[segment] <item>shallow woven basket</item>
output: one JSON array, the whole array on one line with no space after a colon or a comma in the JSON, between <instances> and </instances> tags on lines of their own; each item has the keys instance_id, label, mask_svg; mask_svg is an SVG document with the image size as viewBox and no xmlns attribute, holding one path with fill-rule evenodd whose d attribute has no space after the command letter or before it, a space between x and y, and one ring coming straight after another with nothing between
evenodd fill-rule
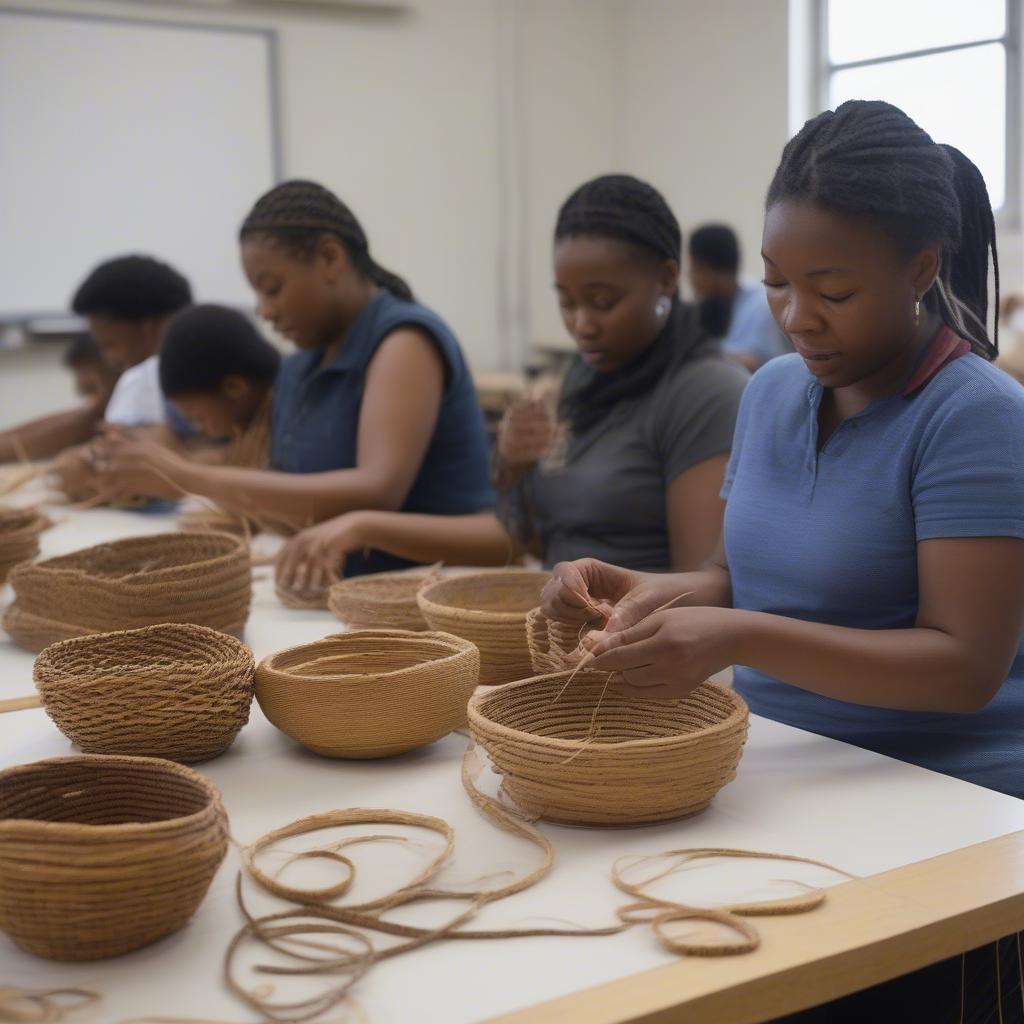
<instances>
[{"instance_id":1,"label":"shallow woven basket","mask_svg":"<svg viewBox=\"0 0 1024 1024\"><path fill-rule=\"evenodd\" d=\"M10 571L18 564L34 559L39 553L39 534L50 525L49 519L37 510L31 509L26 510L2 508L0 512L0 586L5 582Z\"/></svg>"},{"instance_id":2,"label":"shallow woven basket","mask_svg":"<svg viewBox=\"0 0 1024 1024\"><path fill-rule=\"evenodd\" d=\"M538 674L558 672L574 668L582 656L581 641L587 631L597 627L597 622L589 625L569 624L548 619L539 608L535 608L527 616L526 624L527 642L533 671Z\"/></svg>"},{"instance_id":3,"label":"shallow woven basket","mask_svg":"<svg viewBox=\"0 0 1024 1024\"><path fill-rule=\"evenodd\" d=\"M181 929L198 907L227 849L228 823L218 792L203 776L181 765L159 759L92 756L78 756L41 761L0 771L0 927L25 951L56 960L93 960L123 954Z\"/></svg>"},{"instance_id":4,"label":"shallow woven basket","mask_svg":"<svg viewBox=\"0 0 1024 1024\"><path fill-rule=\"evenodd\" d=\"M488 751L508 796L525 810L555 823L598 825L634 825L664 821L696 813L707 807L716 793L734 777L747 733L749 711L737 693L706 682L685 699L676 701L645 700L623 696L606 683L607 673L583 670L568 683L570 672L539 676L475 695L469 704L469 723L474 739Z\"/></svg>"},{"instance_id":5,"label":"shallow woven basket","mask_svg":"<svg viewBox=\"0 0 1024 1024\"><path fill-rule=\"evenodd\" d=\"M435 573L401 571L378 573L346 579L331 586L328 598L328 607L341 622L352 628L388 628L423 631L430 628L417 603L417 593L425 585L439 578Z\"/></svg>"},{"instance_id":6,"label":"shallow woven basket","mask_svg":"<svg viewBox=\"0 0 1024 1024\"><path fill-rule=\"evenodd\" d=\"M256 675L256 698L268 719L278 728L314 752L328 757L377 758L401 753L434 742L465 722L467 703L478 681L480 657L474 645L453 635L392 630L364 630L341 634L271 655L258 665Z\"/></svg>"},{"instance_id":7,"label":"shallow woven basket","mask_svg":"<svg viewBox=\"0 0 1024 1024\"><path fill-rule=\"evenodd\" d=\"M68 639L47 647L36 660L33 674L45 710L63 734L85 753L120 754L160 757L192 764L224 753L247 722L254 689L254 660L251 651L239 640L206 627L175 623Z\"/></svg>"},{"instance_id":8,"label":"shallow woven basket","mask_svg":"<svg viewBox=\"0 0 1024 1024\"><path fill-rule=\"evenodd\" d=\"M4 618L4 628L21 647L37 652L54 642L74 636L136 628L165 622L189 622L230 633L241 633L247 619L251 596L251 565L247 547L241 539L220 533L191 534L171 533L125 539L84 549L75 553L17 567L9 576L16 595Z\"/></svg>"},{"instance_id":9,"label":"shallow woven basket","mask_svg":"<svg viewBox=\"0 0 1024 1024\"><path fill-rule=\"evenodd\" d=\"M481 659L480 684L498 685L532 675L532 669L526 634L526 614L538 605L542 588L551 577L547 572L502 570L446 578L423 588L417 596L420 609L431 628L455 634L471 641L479 648Z\"/></svg>"}]
</instances>

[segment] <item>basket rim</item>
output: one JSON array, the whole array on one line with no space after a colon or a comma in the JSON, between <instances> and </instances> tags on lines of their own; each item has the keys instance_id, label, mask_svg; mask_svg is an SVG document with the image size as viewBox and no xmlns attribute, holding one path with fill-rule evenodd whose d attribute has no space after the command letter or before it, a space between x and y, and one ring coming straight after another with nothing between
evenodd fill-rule
<instances>
[{"instance_id":1,"label":"basket rim","mask_svg":"<svg viewBox=\"0 0 1024 1024\"><path fill-rule=\"evenodd\" d=\"M205 794L206 800L202 807L192 813L148 822L133 822L97 825L72 821L54 822L31 818L0 818L0 837L45 830L48 836L57 838L86 834L100 838L139 835L173 827L179 828L196 823L223 805L219 789L206 777L188 766L164 758L106 754L88 754L48 758L0 770L0 783L13 776L31 774L41 769L64 764L87 765L152 765L172 775L184 776Z\"/></svg>"},{"instance_id":2,"label":"basket rim","mask_svg":"<svg viewBox=\"0 0 1024 1024\"><path fill-rule=\"evenodd\" d=\"M181 622L166 622L123 630L114 630L69 637L50 644L39 653L33 667L33 674L39 684L37 673L40 667L62 672L66 676L80 677L81 673L71 673L58 661L77 646L88 647L99 643L161 632L165 633L198 635L205 641L213 640L230 648L228 652L218 652L216 656L203 659L185 656L175 660L177 664L198 670L206 668L212 669L236 657L246 655L252 660L251 649L242 641L231 635L204 625ZM150 670L155 660L142 654L132 661L108 665L90 665L88 672L89 676L102 678ZM210 647L206 646L203 651L210 652ZM58 685L67 683L65 678Z\"/></svg>"},{"instance_id":3,"label":"basket rim","mask_svg":"<svg viewBox=\"0 0 1024 1024\"><path fill-rule=\"evenodd\" d=\"M373 592L378 585L406 581L418 582L418 590L437 578L428 572L408 571L403 570L398 572L375 573L352 577L334 583L328 589L328 603L337 599L347 600L362 591L367 592L358 596L364 599L368 598L378 605L400 605L415 606L416 590L411 595L390 597L377 595Z\"/></svg>"},{"instance_id":4,"label":"basket rim","mask_svg":"<svg viewBox=\"0 0 1024 1024\"><path fill-rule=\"evenodd\" d=\"M496 578L503 574L507 578L514 576L551 578L550 572L543 570L509 570L501 569L446 577L427 584L416 595L417 603L424 613L492 623L521 623L535 606L523 611L495 611L476 609L465 609L431 600L430 593L439 587L471 581Z\"/></svg>"},{"instance_id":5,"label":"basket rim","mask_svg":"<svg viewBox=\"0 0 1024 1024\"><path fill-rule=\"evenodd\" d=\"M478 690L468 701L467 718L472 731L514 740L525 737L543 741L554 749L571 753L580 749L580 741L543 736L507 726L486 716L480 706L513 689L531 687L554 680L564 681L576 670L568 670L554 673L544 673L487 690ZM712 687L727 698L732 706L729 715L714 725L700 731L700 737L712 736L733 728L740 720L749 719L749 709L742 697L733 689L705 680L701 687ZM621 751L642 750L652 747L691 741L696 733L657 737L648 737L611 743L594 740L587 743L587 751Z\"/></svg>"},{"instance_id":6,"label":"basket rim","mask_svg":"<svg viewBox=\"0 0 1024 1024\"><path fill-rule=\"evenodd\" d=\"M12 571L10 580L13 585L16 576L20 578L30 573L37 573L66 581L91 580L102 583L135 584L159 579L164 575L178 573L186 566L220 566L242 554L249 559L249 551L244 538L221 531L182 532L177 531L163 533L125 537L103 542L60 555L34 562L21 564ZM176 565L130 572L115 577L99 574L81 567L54 565L60 560L81 556L100 548L121 548L140 547L145 543L191 541L198 537L212 537L230 542L231 549L196 561L180 563Z\"/></svg>"},{"instance_id":7,"label":"basket rim","mask_svg":"<svg viewBox=\"0 0 1024 1024\"><path fill-rule=\"evenodd\" d=\"M4 507L0 509L0 540L17 537L24 533L38 533L46 529L51 523L49 517L38 508L28 508L24 509ZM4 525L5 521L12 521L23 520L22 524L8 530Z\"/></svg>"},{"instance_id":8,"label":"basket rim","mask_svg":"<svg viewBox=\"0 0 1024 1024\"><path fill-rule=\"evenodd\" d=\"M369 679L400 678L407 673L418 672L426 665L440 667L479 652L475 644L458 636L440 631L417 631L393 628L361 629L331 634L318 640L283 649L267 656L258 663L256 671L257 681L266 681L269 676L279 680L287 678L290 682L311 685L321 683L329 679L336 683L360 683ZM396 669L357 673L353 672L319 676L303 675L288 669L277 667L274 663L277 658L299 651L313 649L328 642L366 636L386 637L422 641L435 640L451 648L448 653L438 658Z\"/></svg>"}]
</instances>

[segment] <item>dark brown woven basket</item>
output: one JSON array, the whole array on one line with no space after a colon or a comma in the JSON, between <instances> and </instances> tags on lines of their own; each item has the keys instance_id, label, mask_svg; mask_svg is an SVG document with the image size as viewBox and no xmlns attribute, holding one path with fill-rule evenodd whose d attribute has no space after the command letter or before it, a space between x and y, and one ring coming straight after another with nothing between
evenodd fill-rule
<instances>
[{"instance_id":1,"label":"dark brown woven basket","mask_svg":"<svg viewBox=\"0 0 1024 1024\"><path fill-rule=\"evenodd\" d=\"M16 567L9 576L16 598L4 617L4 628L19 645L36 653L52 643L74 636L139 628L160 623L189 622L228 633L241 634L248 616L251 597L251 569L248 548L241 539L220 533L171 533L131 538L95 546L67 555Z\"/></svg>"},{"instance_id":2,"label":"dark brown woven basket","mask_svg":"<svg viewBox=\"0 0 1024 1024\"><path fill-rule=\"evenodd\" d=\"M63 734L85 752L160 757L186 763L198 763L225 752L247 721L254 690L254 657L247 646L233 637L195 624L174 623L68 639L49 646L35 659L34 676L45 710Z\"/></svg>"},{"instance_id":3,"label":"dark brown woven basket","mask_svg":"<svg viewBox=\"0 0 1024 1024\"><path fill-rule=\"evenodd\" d=\"M56 960L92 960L121 955L159 939L183 927L198 907L227 851L228 823L217 789L194 770L165 760L127 757L77 756L36 762L0 771L0 927L26 952Z\"/></svg>"}]
</instances>

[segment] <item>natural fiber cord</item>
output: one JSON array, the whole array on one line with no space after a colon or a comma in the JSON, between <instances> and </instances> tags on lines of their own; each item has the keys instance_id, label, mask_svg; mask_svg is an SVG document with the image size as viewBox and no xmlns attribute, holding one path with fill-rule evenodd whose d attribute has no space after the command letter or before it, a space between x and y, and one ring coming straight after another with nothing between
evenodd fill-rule
<instances>
[{"instance_id":1,"label":"natural fiber cord","mask_svg":"<svg viewBox=\"0 0 1024 1024\"><path fill-rule=\"evenodd\" d=\"M465 723L466 708L479 676L479 655L473 644L445 633L392 630L366 630L344 633L277 653L261 661L256 671L256 697L266 717L282 731L315 752L330 757L371 758L394 755L431 743Z\"/></svg>"},{"instance_id":2,"label":"natural fiber cord","mask_svg":"<svg viewBox=\"0 0 1024 1024\"><path fill-rule=\"evenodd\" d=\"M526 614L539 604L541 590L551 575L545 572L499 570L490 572L450 577L424 587L417 596L421 611L432 629L445 631L472 641L480 649L481 663L480 684L499 685L532 675L531 663L526 633Z\"/></svg>"},{"instance_id":3,"label":"natural fiber cord","mask_svg":"<svg viewBox=\"0 0 1024 1024\"><path fill-rule=\"evenodd\" d=\"M64 735L84 752L162 757L185 763L201 762L225 752L248 720L254 685L254 659L248 647L233 637L202 626L174 623L68 639L47 647L36 660L33 675L47 713Z\"/></svg>"},{"instance_id":4,"label":"natural fiber cord","mask_svg":"<svg viewBox=\"0 0 1024 1024\"><path fill-rule=\"evenodd\" d=\"M154 941L182 927L196 910L225 854L229 829L218 791L203 776L181 765L158 759L98 756L78 756L41 761L0 771L0 927L26 952L57 960L92 960L123 954Z\"/></svg>"},{"instance_id":5,"label":"natural fiber cord","mask_svg":"<svg viewBox=\"0 0 1024 1024\"><path fill-rule=\"evenodd\" d=\"M327 605L334 615L349 628L388 628L421 631L431 629L417 604L417 594L424 586L437 580L439 576L435 573L402 571L373 574L347 579L333 585L330 589Z\"/></svg>"},{"instance_id":6,"label":"natural fiber cord","mask_svg":"<svg viewBox=\"0 0 1024 1024\"><path fill-rule=\"evenodd\" d=\"M56 641L87 634L131 629L167 622L189 622L230 633L241 633L247 619L251 596L251 570L248 549L241 539L220 533L192 534L174 533L130 538L96 546L63 556L16 567L9 576L16 598L4 616L4 628L19 645L36 653Z\"/></svg>"},{"instance_id":7,"label":"natural fiber cord","mask_svg":"<svg viewBox=\"0 0 1024 1024\"><path fill-rule=\"evenodd\" d=\"M737 693L705 682L684 700L646 700L624 696L610 686L608 673L578 670L540 676L476 695L469 704L469 724L474 739L486 749L503 779L504 793L527 812L553 822L600 825L634 825L674 819L704 810L718 791L734 777L747 733L749 711Z\"/></svg>"},{"instance_id":8,"label":"natural fiber cord","mask_svg":"<svg viewBox=\"0 0 1024 1024\"><path fill-rule=\"evenodd\" d=\"M39 534L51 525L50 520L42 513L34 509L16 509L0 508L0 586L6 581L11 570L20 563L34 559L39 553Z\"/></svg>"}]
</instances>

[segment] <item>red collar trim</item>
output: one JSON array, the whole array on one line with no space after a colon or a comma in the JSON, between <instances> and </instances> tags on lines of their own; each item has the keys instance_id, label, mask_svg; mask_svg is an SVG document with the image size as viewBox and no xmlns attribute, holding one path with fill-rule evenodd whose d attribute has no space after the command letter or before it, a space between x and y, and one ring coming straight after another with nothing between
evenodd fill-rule
<instances>
[{"instance_id":1,"label":"red collar trim","mask_svg":"<svg viewBox=\"0 0 1024 1024\"><path fill-rule=\"evenodd\" d=\"M970 343L959 336L947 326L943 326L934 339L909 380L902 393L904 397L910 397L928 384L945 366L971 351Z\"/></svg>"}]
</instances>

